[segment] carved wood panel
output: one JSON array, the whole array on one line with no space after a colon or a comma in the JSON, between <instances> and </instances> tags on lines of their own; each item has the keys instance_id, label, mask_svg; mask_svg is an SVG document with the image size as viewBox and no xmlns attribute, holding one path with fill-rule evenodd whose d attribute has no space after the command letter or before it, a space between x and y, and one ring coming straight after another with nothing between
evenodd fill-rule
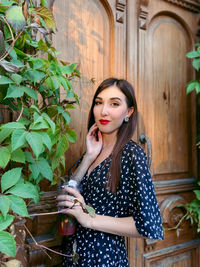
<instances>
[{"instance_id":1,"label":"carved wood panel","mask_svg":"<svg viewBox=\"0 0 200 267\"><path fill-rule=\"evenodd\" d=\"M190 129L192 123L189 117L191 107L185 92L185 86L190 76L188 69L189 63L185 56L186 52L191 49L192 42L189 34L183 25L179 21L168 14L169 15L159 15L154 18L148 26L148 37L146 37L145 50L145 80L144 88L142 88L140 95L140 105L143 115L144 122L141 126L152 142L153 151L152 168L152 173L155 179L165 179L188 177L192 175L190 168L191 164L190 160L192 155L190 143L191 136ZM174 37L175 35L178 41L175 41Z\"/></svg>"}]
</instances>

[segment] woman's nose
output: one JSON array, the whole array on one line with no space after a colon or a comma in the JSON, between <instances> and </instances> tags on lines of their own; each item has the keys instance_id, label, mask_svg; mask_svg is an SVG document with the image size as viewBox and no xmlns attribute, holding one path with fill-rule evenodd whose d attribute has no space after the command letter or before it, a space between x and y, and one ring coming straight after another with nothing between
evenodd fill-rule
<instances>
[{"instance_id":1,"label":"woman's nose","mask_svg":"<svg viewBox=\"0 0 200 267\"><path fill-rule=\"evenodd\" d=\"M108 115L109 111L108 110L108 106L106 105L102 105L102 106L101 114L104 115Z\"/></svg>"}]
</instances>

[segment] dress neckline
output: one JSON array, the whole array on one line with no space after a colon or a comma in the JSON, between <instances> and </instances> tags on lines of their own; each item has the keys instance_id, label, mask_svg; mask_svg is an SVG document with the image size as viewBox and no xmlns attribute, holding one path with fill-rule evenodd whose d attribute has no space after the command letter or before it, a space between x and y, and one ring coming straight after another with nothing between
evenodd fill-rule
<instances>
[{"instance_id":1,"label":"dress neckline","mask_svg":"<svg viewBox=\"0 0 200 267\"><path fill-rule=\"evenodd\" d=\"M89 178L92 173L99 167L100 167L100 171L104 168L106 164L111 157L111 155L110 155L107 157L102 161L94 168L92 169L90 173L88 173L88 169L86 173L88 178Z\"/></svg>"}]
</instances>

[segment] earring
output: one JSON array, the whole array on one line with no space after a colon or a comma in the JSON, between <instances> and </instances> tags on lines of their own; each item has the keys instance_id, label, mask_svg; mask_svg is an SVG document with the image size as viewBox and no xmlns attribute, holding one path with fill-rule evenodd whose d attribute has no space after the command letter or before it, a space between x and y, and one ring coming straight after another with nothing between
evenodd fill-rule
<instances>
[{"instance_id":1,"label":"earring","mask_svg":"<svg viewBox=\"0 0 200 267\"><path fill-rule=\"evenodd\" d=\"M129 121L129 117L125 117L124 120L124 122L128 122Z\"/></svg>"}]
</instances>

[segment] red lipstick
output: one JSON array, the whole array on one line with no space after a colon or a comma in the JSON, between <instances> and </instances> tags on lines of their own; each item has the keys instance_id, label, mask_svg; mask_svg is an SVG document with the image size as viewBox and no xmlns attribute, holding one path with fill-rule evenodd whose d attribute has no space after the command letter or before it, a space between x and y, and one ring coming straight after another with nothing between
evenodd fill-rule
<instances>
[{"instance_id":1,"label":"red lipstick","mask_svg":"<svg viewBox=\"0 0 200 267\"><path fill-rule=\"evenodd\" d=\"M103 125L105 125L109 123L111 121L102 119L98 121Z\"/></svg>"}]
</instances>

